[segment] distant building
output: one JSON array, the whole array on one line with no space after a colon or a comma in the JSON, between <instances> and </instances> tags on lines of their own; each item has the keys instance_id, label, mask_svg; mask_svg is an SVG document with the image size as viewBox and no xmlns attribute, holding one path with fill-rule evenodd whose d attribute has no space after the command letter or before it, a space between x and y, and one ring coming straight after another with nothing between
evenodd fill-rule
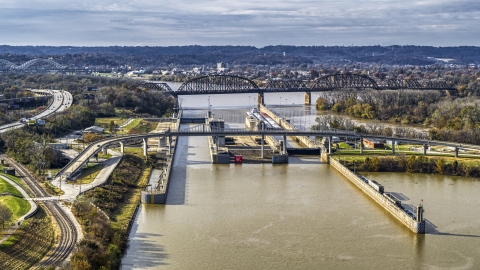
<instances>
[{"instance_id":1,"label":"distant building","mask_svg":"<svg viewBox=\"0 0 480 270\"><path fill-rule=\"evenodd\" d=\"M83 133L95 133L102 134L104 132L104 128L102 128L97 126L94 126L86 128L83 130Z\"/></svg>"},{"instance_id":2,"label":"distant building","mask_svg":"<svg viewBox=\"0 0 480 270\"><path fill-rule=\"evenodd\" d=\"M220 62L221 63L217 63L217 71L223 71L227 70L227 66L226 63Z\"/></svg>"},{"instance_id":3,"label":"distant building","mask_svg":"<svg viewBox=\"0 0 480 270\"><path fill-rule=\"evenodd\" d=\"M385 147L384 143L377 140L369 140L364 138L363 141L364 145L369 148L383 148Z\"/></svg>"}]
</instances>

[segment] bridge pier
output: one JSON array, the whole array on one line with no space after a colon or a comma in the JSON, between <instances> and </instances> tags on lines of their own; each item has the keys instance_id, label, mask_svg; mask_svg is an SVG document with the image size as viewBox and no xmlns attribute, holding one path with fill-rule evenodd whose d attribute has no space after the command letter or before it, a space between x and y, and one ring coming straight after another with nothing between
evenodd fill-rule
<instances>
[{"instance_id":1,"label":"bridge pier","mask_svg":"<svg viewBox=\"0 0 480 270\"><path fill-rule=\"evenodd\" d=\"M107 155L108 151L107 153L107 147L103 147L102 151L103 149L103 154L106 155Z\"/></svg>"},{"instance_id":2,"label":"bridge pier","mask_svg":"<svg viewBox=\"0 0 480 270\"><path fill-rule=\"evenodd\" d=\"M328 139L328 153L331 154L332 154L332 148L331 150L332 144L332 136L329 136Z\"/></svg>"},{"instance_id":3,"label":"bridge pier","mask_svg":"<svg viewBox=\"0 0 480 270\"><path fill-rule=\"evenodd\" d=\"M168 145L168 154L171 155L171 148L172 136L169 136Z\"/></svg>"},{"instance_id":4,"label":"bridge pier","mask_svg":"<svg viewBox=\"0 0 480 270\"><path fill-rule=\"evenodd\" d=\"M459 154L459 147L455 147L455 157L458 158Z\"/></svg>"},{"instance_id":5,"label":"bridge pier","mask_svg":"<svg viewBox=\"0 0 480 270\"><path fill-rule=\"evenodd\" d=\"M263 133L261 136L261 157L263 160L264 156L264 140L265 136Z\"/></svg>"},{"instance_id":6,"label":"bridge pier","mask_svg":"<svg viewBox=\"0 0 480 270\"><path fill-rule=\"evenodd\" d=\"M396 141L392 141L392 155L395 155L395 149Z\"/></svg>"},{"instance_id":7,"label":"bridge pier","mask_svg":"<svg viewBox=\"0 0 480 270\"><path fill-rule=\"evenodd\" d=\"M124 152L124 143L123 142L119 142L120 146L120 150L123 155Z\"/></svg>"},{"instance_id":8,"label":"bridge pier","mask_svg":"<svg viewBox=\"0 0 480 270\"><path fill-rule=\"evenodd\" d=\"M427 153L428 145L426 144L424 144L423 147L423 153L426 157Z\"/></svg>"},{"instance_id":9,"label":"bridge pier","mask_svg":"<svg viewBox=\"0 0 480 270\"><path fill-rule=\"evenodd\" d=\"M285 134L283 137L283 148L282 150L283 154L287 154L287 138Z\"/></svg>"},{"instance_id":10,"label":"bridge pier","mask_svg":"<svg viewBox=\"0 0 480 270\"><path fill-rule=\"evenodd\" d=\"M142 146L143 150L143 155L146 156L147 156L148 140L149 139L144 138L142 139L143 143L143 148Z\"/></svg>"},{"instance_id":11,"label":"bridge pier","mask_svg":"<svg viewBox=\"0 0 480 270\"><path fill-rule=\"evenodd\" d=\"M260 93L258 93L257 104L258 102L257 106L264 105L265 105L264 100L264 93L262 92Z\"/></svg>"},{"instance_id":12,"label":"bridge pier","mask_svg":"<svg viewBox=\"0 0 480 270\"><path fill-rule=\"evenodd\" d=\"M158 144L157 149L160 149L162 146L162 138L165 143L165 139L166 140L164 136L162 137L158 137Z\"/></svg>"},{"instance_id":13,"label":"bridge pier","mask_svg":"<svg viewBox=\"0 0 480 270\"><path fill-rule=\"evenodd\" d=\"M363 154L363 137L360 137L360 141L359 146L360 150L360 154Z\"/></svg>"},{"instance_id":14,"label":"bridge pier","mask_svg":"<svg viewBox=\"0 0 480 270\"><path fill-rule=\"evenodd\" d=\"M310 91L306 91L304 97L304 104L307 105L311 105L311 93Z\"/></svg>"}]
</instances>

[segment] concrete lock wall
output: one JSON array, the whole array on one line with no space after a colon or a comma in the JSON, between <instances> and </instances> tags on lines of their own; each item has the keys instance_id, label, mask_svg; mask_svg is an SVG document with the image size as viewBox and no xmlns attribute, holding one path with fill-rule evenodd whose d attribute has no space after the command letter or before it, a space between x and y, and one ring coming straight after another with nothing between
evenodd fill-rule
<instances>
[{"instance_id":1,"label":"concrete lock wall","mask_svg":"<svg viewBox=\"0 0 480 270\"><path fill-rule=\"evenodd\" d=\"M275 139L271 136L266 136L268 135L264 136L264 143L265 143L273 150L280 150L278 149L277 148L277 143Z\"/></svg>"},{"instance_id":2,"label":"concrete lock wall","mask_svg":"<svg viewBox=\"0 0 480 270\"><path fill-rule=\"evenodd\" d=\"M142 191L141 194L141 201L142 203L155 204L165 204L166 200L166 193L162 192L158 192Z\"/></svg>"},{"instance_id":3,"label":"concrete lock wall","mask_svg":"<svg viewBox=\"0 0 480 270\"><path fill-rule=\"evenodd\" d=\"M158 182L157 187L159 187L159 190L148 191L148 190L141 192L141 202L149 204L165 204L166 202L169 181L171 176L171 169L173 165L174 155L176 150L177 144L177 137L172 137L171 145L173 148L171 154L171 156L168 161L165 165L165 174L162 175ZM176 123L173 129L178 131L180 124L180 117L182 113L180 109L179 113L179 117L176 121Z\"/></svg>"},{"instance_id":4,"label":"concrete lock wall","mask_svg":"<svg viewBox=\"0 0 480 270\"><path fill-rule=\"evenodd\" d=\"M296 130L296 128L292 125L286 121L282 119L277 116L271 111L266 107L262 105L259 106L260 111L265 113L281 126L283 129L290 130ZM300 142L307 147L311 148L315 148L319 146L315 144L315 143L306 136L293 136L296 140Z\"/></svg>"},{"instance_id":5,"label":"concrete lock wall","mask_svg":"<svg viewBox=\"0 0 480 270\"><path fill-rule=\"evenodd\" d=\"M288 163L288 154L286 155L276 155L272 156L272 164L284 164Z\"/></svg>"},{"instance_id":6,"label":"concrete lock wall","mask_svg":"<svg viewBox=\"0 0 480 270\"><path fill-rule=\"evenodd\" d=\"M211 136L208 136L209 151L210 151L211 162L215 164L229 164L230 162L230 156L228 153L228 148L219 148L219 152L221 153L217 153L216 146Z\"/></svg>"},{"instance_id":7,"label":"concrete lock wall","mask_svg":"<svg viewBox=\"0 0 480 270\"><path fill-rule=\"evenodd\" d=\"M411 217L404 211L386 199L383 195L379 193L366 183L364 182L355 174L336 160L332 158L330 158L329 162L331 166L335 168L354 184L386 210L393 216L408 228L415 233L424 234L425 232L425 221L418 222Z\"/></svg>"}]
</instances>

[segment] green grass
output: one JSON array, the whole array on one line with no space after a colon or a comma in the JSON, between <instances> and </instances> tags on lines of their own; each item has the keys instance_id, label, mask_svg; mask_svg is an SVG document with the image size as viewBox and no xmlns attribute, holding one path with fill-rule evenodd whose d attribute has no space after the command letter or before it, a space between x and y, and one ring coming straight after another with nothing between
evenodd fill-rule
<instances>
[{"instance_id":1,"label":"green grass","mask_svg":"<svg viewBox=\"0 0 480 270\"><path fill-rule=\"evenodd\" d=\"M25 214L29 211L31 207L29 202L21 198L19 198L11 196L1 196L0 199L0 204L5 205L11 210L13 215L12 216L11 222L15 221L16 220Z\"/></svg>"},{"instance_id":2,"label":"green grass","mask_svg":"<svg viewBox=\"0 0 480 270\"><path fill-rule=\"evenodd\" d=\"M128 154L134 154L139 156L143 156L143 149L139 147L125 147L124 150L124 154L130 153Z\"/></svg>"},{"instance_id":3,"label":"green grass","mask_svg":"<svg viewBox=\"0 0 480 270\"><path fill-rule=\"evenodd\" d=\"M13 235L9 237L6 240L0 244L0 250L1 250L6 247L10 246L14 244L18 241L19 237L18 235ZM1 239L3 237L1 233L0 236Z\"/></svg>"},{"instance_id":4,"label":"green grass","mask_svg":"<svg viewBox=\"0 0 480 270\"><path fill-rule=\"evenodd\" d=\"M44 183L45 187L53 193L53 195L58 196L59 196L64 194L64 191L57 187L53 185L48 181L45 181Z\"/></svg>"},{"instance_id":5,"label":"green grass","mask_svg":"<svg viewBox=\"0 0 480 270\"><path fill-rule=\"evenodd\" d=\"M0 193L6 192L9 193L19 196L19 197L23 197L23 196L20 191L19 191L12 185L3 179L0 178Z\"/></svg>"},{"instance_id":6,"label":"green grass","mask_svg":"<svg viewBox=\"0 0 480 270\"><path fill-rule=\"evenodd\" d=\"M105 131L108 131L108 128L111 121L114 121L114 126L116 125L120 125L126 121L127 119L122 118L118 117L110 117L108 118L96 118L95 121L95 125L105 128Z\"/></svg>"},{"instance_id":7,"label":"green grass","mask_svg":"<svg viewBox=\"0 0 480 270\"><path fill-rule=\"evenodd\" d=\"M133 217L133 214L140 200L139 200L141 192L145 187L148 182L149 178L152 168L148 166L143 166L142 174L138 182L138 188L134 189L130 189L127 196L129 197L128 201L123 204L119 212L115 215L114 222L112 222L112 228L119 228L126 229L127 225Z\"/></svg>"},{"instance_id":8,"label":"green grass","mask_svg":"<svg viewBox=\"0 0 480 270\"><path fill-rule=\"evenodd\" d=\"M141 118L137 118L117 132L119 134L128 134L130 130L138 126L139 126L143 119Z\"/></svg>"},{"instance_id":9,"label":"green grass","mask_svg":"<svg viewBox=\"0 0 480 270\"><path fill-rule=\"evenodd\" d=\"M126 120L121 119L123 118L115 117L109 117L105 118L96 118L95 121L95 125L99 125L103 124L105 125L109 125L110 121L114 120L115 124L119 124L124 123L122 122Z\"/></svg>"},{"instance_id":10,"label":"green grass","mask_svg":"<svg viewBox=\"0 0 480 270\"><path fill-rule=\"evenodd\" d=\"M108 159L112 157L112 155L108 153L107 154L103 154L99 153L98 156L98 158L104 159Z\"/></svg>"},{"instance_id":11,"label":"green grass","mask_svg":"<svg viewBox=\"0 0 480 270\"><path fill-rule=\"evenodd\" d=\"M82 173L77 177L75 181L71 181L71 183L80 184L88 184L92 182L97 176L103 168L105 166L102 164L97 164L93 165L90 165L86 168L82 168Z\"/></svg>"},{"instance_id":12,"label":"green grass","mask_svg":"<svg viewBox=\"0 0 480 270\"><path fill-rule=\"evenodd\" d=\"M369 152L361 154L358 152L351 152L349 153L345 151L338 151L331 155L333 159L340 159L341 161L354 162L363 162L367 156L368 157L372 158L376 156L385 156L396 157L404 155L405 153L392 155L391 152L387 150L387 154L385 154L381 151L376 154L372 152ZM471 157L461 157L455 158L454 156L436 155L428 153L427 157L432 158L430 157L440 158L444 160L445 164L450 164L455 161L461 162L470 167L474 167L479 165L479 156ZM412 153L414 154L409 154L405 156L423 156L423 153L417 152Z\"/></svg>"}]
</instances>

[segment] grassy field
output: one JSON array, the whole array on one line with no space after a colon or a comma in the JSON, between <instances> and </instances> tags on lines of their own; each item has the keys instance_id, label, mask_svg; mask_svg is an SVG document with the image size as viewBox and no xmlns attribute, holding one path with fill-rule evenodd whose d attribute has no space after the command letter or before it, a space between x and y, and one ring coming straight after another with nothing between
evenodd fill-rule
<instances>
[{"instance_id":1,"label":"grassy field","mask_svg":"<svg viewBox=\"0 0 480 270\"><path fill-rule=\"evenodd\" d=\"M137 184L138 188L134 189L130 189L127 196L128 200L124 203L120 205L118 213L114 213L114 216L113 220L116 220L112 224L112 228L116 228L125 229L128 224L133 217L133 213L140 202L140 196L141 192L145 187L147 185L152 168L148 166L144 166L142 169L142 173L140 178Z\"/></svg>"},{"instance_id":2,"label":"grassy field","mask_svg":"<svg viewBox=\"0 0 480 270\"><path fill-rule=\"evenodd\" d=\"M124 127L116 133L123 134L128 134L132 129L137 127L138 126L139 126L143 119L142 118L139 118L135 119L126 126Z\"/></svg>"},{"instance_id":3,"label":"grassy field","mask_svg":"<svg viewBox=\"0 0 480 270\"><path fill-rule=\"evenodd\" d=\"M75 181L69 181L69 183L82 184L88 184L92 182L97 176L103 168L105 166L102 164L97 164L93 165L90 165L86 168L82 168L82 173L77 177Z\"/></svg>"},{"instance_id":4,"label":"grassy field","mask_svg":"<svg viewBox=\"0 0 480 270\"><path fill-rule=\"evenodd\" d=\"M21 198L9 195L5 196L0 196L0 205L4 205L8 207L12 212L12 217L11 221L14 221L29 211L31 207L27 201L23 199L23 195L12 185L6 181L0 178L0 193L7 193L15 195L21 197ZM0 227L0 231L3 229Z\"/></svg>"},{"instance_id":5,"label":"grassy field","mask_svg":"<svg viewBox=\"0 0 480 270\"><path fill-rule=\"evenodd\" d=\"M21 198L19 198L12 196L1 196L0 199L0 203L1 205L5 205L11 210L13 215L11 220L12 222L16 220L27 213L29 211L31 207L29 202Z\"/></svg>"},{"instance_id":6,"label":"grassy field","mask_svg":"<svg viewBox=\"0 0 480 270\"><path fill-rule=\"evenodd\" d=\"M23 195L12 185L3 179L0 178L0 193L6 192L9 193L16 195L20 197L23 197Z\"/></svg>"},{"instance_id":7,"label":"grassy field","mask_svg":"<svg viewBox=\"0 0 480 270\"><path fill-rule=\"evenodd\" d=\"M4 166L2 165L0 165L0 175L3 175L7 177L15 182L24 188L28 193L28 190L19 178L16 176L11 175L3 173L3 170ZM31 195L30 192L29 194ZM1 190L0 192L1 194Z\"/></svg>"},{"instance_id":8,"label":"grassy field","mask_svg":"<svg viewBox=\"0 0 480 270\"><path fill-rule=\"evenodd\" d=\"M125 154L129 153L127 154L133 154L138 156L142 156L143 154L143 149L140 147L125 147L124 152Z\"/></svg>"},{"instance_id":9,"label":"grassy field","mask_svg":"<svg viewBox=\"0 0 480 270\"><path fill-rule=\"evenodd\" d=\"M98 154L98 158L104 159L108 159L112 157L112 155L107 153L108 154L103 154L103 152L99 152Z\"/></svg>"},{"instance_id":10,"label":"grassy field","mask_svg":"<svg viewBox=\"0 0 480 270\"><path fill-rule=\"evenodd\" d=\"M119 117L110 117L108 118L96 118L95 121L95 125L105 128L107 131L111 121L114 121L115 126L116 125L120 125L124 123L128 118L127 119Z\"/></svg>"}]
</instances>

